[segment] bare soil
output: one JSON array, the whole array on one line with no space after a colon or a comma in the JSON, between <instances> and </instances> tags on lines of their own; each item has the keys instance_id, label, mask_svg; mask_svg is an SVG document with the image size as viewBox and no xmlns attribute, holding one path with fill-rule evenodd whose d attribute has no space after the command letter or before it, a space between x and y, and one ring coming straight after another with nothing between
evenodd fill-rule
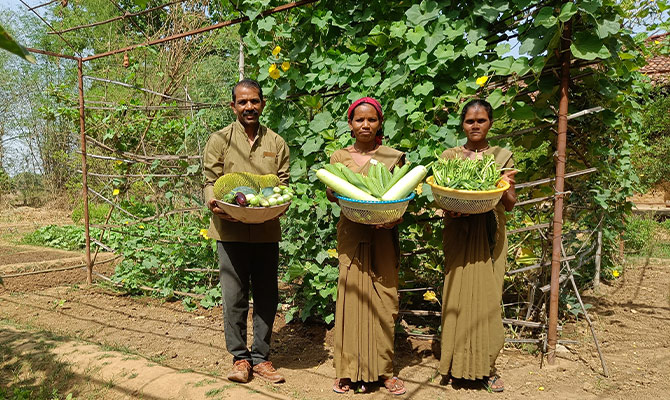
<instances>
[{"instance_id":1,"label":"bare soil","mask_svg":"<svg viewBox=\"0 0 670 400\"><path fill-rule=\"evenodd\" d=\"M50 386L60 394L71 393L77 398L116 399L126 398L171 399L224 398L228 399L279 398L303 399L384 398L389 396L383 388L368 394L335 395L331 389L334 376L332 361L333 333L328 326L316 324L284 323L283 315L278 315L274 328L272 362L287 378L286 384L272 385L256 379L245 385L232 384L224 379L232 361L225 349L221 309L186 312L180 302L167 302L153 297L132 297L99 284L86 286L84 270L76 270L6 279L0 293L0 388L36 387L56 376L58 383ZM498 359L498 367L506 386L505 393L491 394L472 385L443 386L437 373L439 343L397 336L396 341L396 363L399 375L406 383L409 392L401 398L515 399L519 398L562 399L636 399L669 398L665 386L670 377L670 279L668 275L669 259L631 259L622 276L610 285L603 285L599 293L583 293L585 301L593 305L590 310L611 376L604 377L588 326L582 319L564 325L563 337L580 343L562 348L556 365L548 366L540 355L509 346ZM50 264L83 256L76 253L34 248L17 244L17 239L35 227L48 223L68 223L67 213L43 215L41 210L13 209L10 215L0 213L0 271L3 275L29 268L46 268ZM108 275L114 270L111 262L96 269Z\"/></svg>"}]
</instances>

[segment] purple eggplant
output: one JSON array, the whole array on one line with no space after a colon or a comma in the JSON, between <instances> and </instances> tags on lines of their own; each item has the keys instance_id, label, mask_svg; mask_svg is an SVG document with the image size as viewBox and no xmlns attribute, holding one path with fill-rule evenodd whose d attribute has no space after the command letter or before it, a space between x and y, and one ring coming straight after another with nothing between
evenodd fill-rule
<instances>
[{"instance_id":1,"label":"purple eggplant","mask_svg":"<svg viewBox=\"0 0 670 400\"><path fill-rule=\"evenodd\" d=\"M237 192L235 195L235 202L239 205L243 207L244 207L248 206L248 202L246 197L244 193L240 192Z\"/></svg>"}]
</instances>

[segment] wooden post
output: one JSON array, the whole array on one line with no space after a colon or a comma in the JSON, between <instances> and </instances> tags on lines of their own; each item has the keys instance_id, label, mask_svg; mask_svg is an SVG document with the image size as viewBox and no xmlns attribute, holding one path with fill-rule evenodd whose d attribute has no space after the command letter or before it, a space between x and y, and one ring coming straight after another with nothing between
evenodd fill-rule
<instances>
[{"instance_id":1,"label":"wooden post","mask_svg":"<svg viewBox=\"0 0 670 400\"><path fill-rule=\"evenodd\" d=\"M602 228L599 228L597 235L597 244L595 258L595 273L593 282L593 286L595 291L599 291L601 266L602 242Z\"/></svg>"},{"instance_id":2,"label":"wooden post","mask_svg":"<svg viewBox=\"0 0 670 400\"><path fill-rule=\"evenodd\" d=\"M554 364L556 360L556 354L558 315L559 281L562 237L564 188L567 138L567 118L569 101L568 96L570 77L570 64L571 54L570 50L571 34L571 20L565 23L561 41L561 77L557 143L555 194L555 209L553 223L552 258L551 269L551 282L548 336L548 356L547 360L549 364Z\"/></svg>"},{"instance_id":3,"label":"wooden post","mask_svg":"<svg viewBox=\"0 0 670 400\"><path fill-rule=\"evenodd\" d=\"M84 209L85 238L86 250L87 284L92 284L92 266L91 259L90 236L89 216L88 197L87 172L86 138L85 129L85 115L83 79L83 61L80 57L78 60L78 78L79 100L79 120L81 140L82 166L83 205Z\"/></svg>"}]
</instances>

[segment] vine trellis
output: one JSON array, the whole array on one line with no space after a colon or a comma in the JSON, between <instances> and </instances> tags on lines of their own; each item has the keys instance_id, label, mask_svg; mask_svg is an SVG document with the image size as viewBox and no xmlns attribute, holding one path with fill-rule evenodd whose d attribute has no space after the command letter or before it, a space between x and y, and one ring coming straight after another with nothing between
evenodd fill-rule
<instances>
[{"instance_id":1,"label":"vine trellis","mask_svg":"<svg viewBox=\"0 0 670 400\"><path fill-rule=\"evenodd\" d=\"M160 45L249 21L249 17L245 16L174 34L152 39L138 26L139 31L148 39L144 42L89 55L79 54L63 35L69 32L100 26L127 18L132 22L134 17L159 11L187 0L170 2L135 13L126 13L107 20L59 30L54 29L36 10L55 1L32 7L22 3L51 29L49 33L58 37L76 54L70 55L37 49L27 49L32 52L77 62L79 123L82 185L86 247L86 280L90 284L94 275L118 285L109 278L93 270L94 265L107 261L95 262L100 249L110 249L104 243L105 232L114 232L123 225L109 223L113 211L122 213L132 219L128 224L148 223L168 216L196 212L201 208L194 205L168 210L156 210L156 216L140 218L124 208L114 199L88 186L88 178L106 180L120 178L143 180L154 178L184 178L190 180L192 185L198 186L200 181L197 168L185 173L113 173L89 172L89 162L106 162L150 166L156 163L166 163L165 169L183 169L183 163L201 162L200 149L197 154L147 154L144 144L153 119L163 111L179 111L192 113L201 109L223 107L219 104L192 102L186 89L183 97L100 77L84 75L83 70L84 63L119 54L126 55L133 50ZM548 361L553 364L558 341L558 297L561 284L570 281L591 329L599 353L598 342L585 306L582 302L572 274L591 259L595 259L597 269L602 245L601 224L589 231L563 231L564 198L572 192L565 190L565 180L596 172L596 167L565 173L568 126L568 120L603 111L603 107L595 107L568 114L569 101L568 92L571 80L570 69L597 65L600 60L573 62L570 45L571 20L566 20L563 29L560 63L544 69L541 73L561 75L560 100L556 112L556 121L492 137L492 141L530 134L538 130L556 127L557 153L555 157L556 176L516 185L519 190L553 183L553 195L534 197L530 194L517 204L527 213L529 208L553 207L553 220L507 231L509 236L539 234L546 243L552 241L551 251L545 247L538 263L506 272L508 276L527 274L532 287L525 302L525 315L520 318L505 318L503 323L522 329L506 341L514 343L541 343L548 352ZM128 110L149 113L149 121L134 151L114 149L89 135L90 129L99 129L103 126L86 127L86 110L122 112ZM85 100L85 79L138 91L158 97L161 103L169 101L173 104L126 104L121 107L105 100ZM90 223L89 203L90 194L111 206L103 224ZM316 3L319 0L304 0L283 5L258 13L263 17ZM585 243L569 255L563 237L580 234ZM438 317L437 311L402 309L401 316ZM324 102L346 93L349 88L344 86L337 89L321 93ZM489 83L489 89L503 88L522 80L524 76L517 76L504 82ZM550 297L547 323L535 321L546 303L547 291ZM533 272L551 266L551 277L549 285L541 279L542 275ZM547 331L533 338L521 337L525 329ZM214 273L218 270L191 268L184 271L203 273ZM243 46L240 42L240 73L244 70ZM201 294L173 291L178 295L199 298ZM305 93L300 95L290 94L287 99L292 100L317 93ZM401 293L433 289L423 288L402 288ZM102 230L97 239L91 237L91 227ZM172 240L172 244L195 245L187 240ZM60 271L64 269L29 272L30 274ZM158 289L140 285L141 290L154 291ZM606 365L600 353L604 374L608 375ZM97 152L88 154L91 146L96 148ZM592 72L586 72L576 77L583 78ZM95 254L91 255L93 243L96 247ZM429 335L416 335L420 337L434 337ZM599 240L591 241L594 236ZM16 274L4 277L20 276Z\"/></svg>"}]
</instances>

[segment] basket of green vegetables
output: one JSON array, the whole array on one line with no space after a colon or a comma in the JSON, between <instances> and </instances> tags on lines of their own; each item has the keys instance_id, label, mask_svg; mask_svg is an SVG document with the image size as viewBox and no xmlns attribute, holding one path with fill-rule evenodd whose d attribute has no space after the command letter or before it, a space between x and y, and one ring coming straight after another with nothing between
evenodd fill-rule
<instances>
[{"instance_id":1,"label":"basket of green vegetables","mask_svg":"<svg viewBox=\"0 0 670 400\"><path fill-rule=\"evenodd\" d=\"M409 203L415 196L413 191L424 178L427 173L426 167L420 165L410 169L408 164L401 167L397 167L391 172L381 163L371 165L367 175L355 173L344 165L338 164L327 165L317 171L316 176L329 187L334 190L343 215L353 222L370 225L380 225L399 220L406 210Z\"/></svg>"},{"instance_id":2,"label":"basket of green vegetables","mask_svg":"<svg viewBox=\"0 0 670 400\"><path fill-rule=\"evenodd\" d=\"M493 155L488 155L479 160L463 159L444 159L440 158L432 165L433 173L426 181L431 187L435 203L441 208L449 211L470 214L478 214L487 212L493 209L500 200L504 192L510 188L509 183L501 179L501 168L496 164Z\"/></svg>"},{"instance_id":3,"label":"basket of green vegetables","mask_svg":"<svg viewBox=\"0 0 670 400\"><path fill-rule=\"evenodd\" d=\"M279 178L274 174L260 175L243 172L227 173L218 178L213 188L217 206L238 221L249 224L259 224L278 217L284 213L288 208L294 195L291 188L280 184Z\"/></svg>"}]
</instances>

